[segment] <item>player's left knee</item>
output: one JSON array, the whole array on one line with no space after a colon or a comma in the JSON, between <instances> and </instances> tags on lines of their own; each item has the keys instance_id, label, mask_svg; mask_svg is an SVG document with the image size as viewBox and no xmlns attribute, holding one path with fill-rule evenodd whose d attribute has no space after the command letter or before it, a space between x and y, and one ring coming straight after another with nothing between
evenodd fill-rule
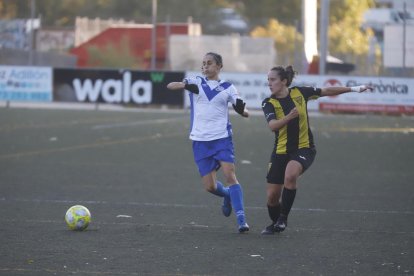
<instances>
[{"instance_id":1,"label":"player's left knee","mask_svg":"<svg viewBox=\"0 0 414 276\"><path fill-rule=\"evenodd\" d=\"M285 179L284 182L285 186L290 186L288 187L296 186L296 184L298 176L294 174L288 174L290 175L285 175Z\"/></svg>"},{"instance_id":2,"label":"player's left knee","mask_svg":"<svg viewBox=\"0 0 414 276\"><path fill-rule=\"evenodd\" d=\"M231 175L227 175L225 176L226 180L226 183L229 184L233 184L237 183L237 180L235 175L233 174L229 174Z\"/></svg>"}]
</instances>

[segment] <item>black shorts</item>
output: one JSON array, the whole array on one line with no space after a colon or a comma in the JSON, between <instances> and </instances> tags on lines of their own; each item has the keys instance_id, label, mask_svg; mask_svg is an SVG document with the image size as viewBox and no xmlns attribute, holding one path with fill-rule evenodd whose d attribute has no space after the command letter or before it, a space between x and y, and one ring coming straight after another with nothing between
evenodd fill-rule
<instances>
[{"instance_id":1,"label":"black shorts","mask_svg":"<svg viewBox=\"0 0 414 276\"><path fill-rule=\"evenodd\" d=\"M284 184L285 172L288 162L292 160L298 161L303 167L302 173L304 173L312 164L316 155L316 150L313 148L302 148L294 152L286 154L276 154L274 150L270 159L267 177L267 182L273 184Z\"/></svg>"}]
</instances>

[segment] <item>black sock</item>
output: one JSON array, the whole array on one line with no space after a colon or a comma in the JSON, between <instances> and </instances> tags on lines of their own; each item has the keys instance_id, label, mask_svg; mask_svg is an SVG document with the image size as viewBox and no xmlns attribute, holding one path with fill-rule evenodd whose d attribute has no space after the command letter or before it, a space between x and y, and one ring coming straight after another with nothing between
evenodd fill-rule
<instances>
[{"instance_id":1,"label":"black sock","mask_svg":"<svg viewBox=\"0 0 414 276\"><path fill-rule=\"evenodd\" d=\"M269 216L273 222L276 222L280 215L280 213L281 205L279 204L275 206L271 206L267 205L268 211Z\"/></svg>"},{"instance_id":2,"label":"black sock","mask_svg":"<svg viewBox=\"0 0 414 276\"><path fill-rule=\"evenodd\" d=\"M286 217L288 216L294 201L296 193L296 189L292 189L292 190L285 188L284 187L282 194L281 215L285 216Z\"/></svg>"}]
</instances>

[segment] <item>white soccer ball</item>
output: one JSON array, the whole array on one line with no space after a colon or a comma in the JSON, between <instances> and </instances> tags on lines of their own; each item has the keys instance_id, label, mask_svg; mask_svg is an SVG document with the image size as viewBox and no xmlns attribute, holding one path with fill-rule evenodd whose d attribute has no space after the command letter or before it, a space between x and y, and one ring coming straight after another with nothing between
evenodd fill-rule
<instances>
[{"instance_id":1,"label":"white soccer ball","mask_svg":"<svg viewBox=\"0 0 414 276\"><path fill-rule=\"evenodd\" d=\"M91 215L89 211L85 206L80 205L77 205L70 207L67 211L65 216L65 220L68 226L71 230L81 231L86 229L88 226L91 220Z\"/></svg>"}]
</instances>

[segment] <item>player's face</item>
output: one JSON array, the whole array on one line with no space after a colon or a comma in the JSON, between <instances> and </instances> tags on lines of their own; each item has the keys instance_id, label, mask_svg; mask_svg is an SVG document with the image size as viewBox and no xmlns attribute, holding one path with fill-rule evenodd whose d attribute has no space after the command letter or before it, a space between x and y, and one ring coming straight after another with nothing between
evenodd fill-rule
<instances>
[{"instance_id":1,"label":"player's face","mask_svg":"<svg viewBox=\"0 0 414 276\"><path fill-rule=\"evenodd\" d=\"M217 64L214 58L210 55L205 55L203 59L202 66L202 71L203 75L210 79L217 79L221 68L221 66Z\"/></svg>"},{"instance_id":2,"label":"player's face","mask_svg":"<svg viewBox=\"0 0 414 276\"><path fill-rule=\"evenodd\" d=\"M277 71L271 70L268 74L268 84L269 88L271 91L272 95L277 95L281 93L286 87L286 80L281 80L279 75Z\"/></svg>"}]
</instances>

